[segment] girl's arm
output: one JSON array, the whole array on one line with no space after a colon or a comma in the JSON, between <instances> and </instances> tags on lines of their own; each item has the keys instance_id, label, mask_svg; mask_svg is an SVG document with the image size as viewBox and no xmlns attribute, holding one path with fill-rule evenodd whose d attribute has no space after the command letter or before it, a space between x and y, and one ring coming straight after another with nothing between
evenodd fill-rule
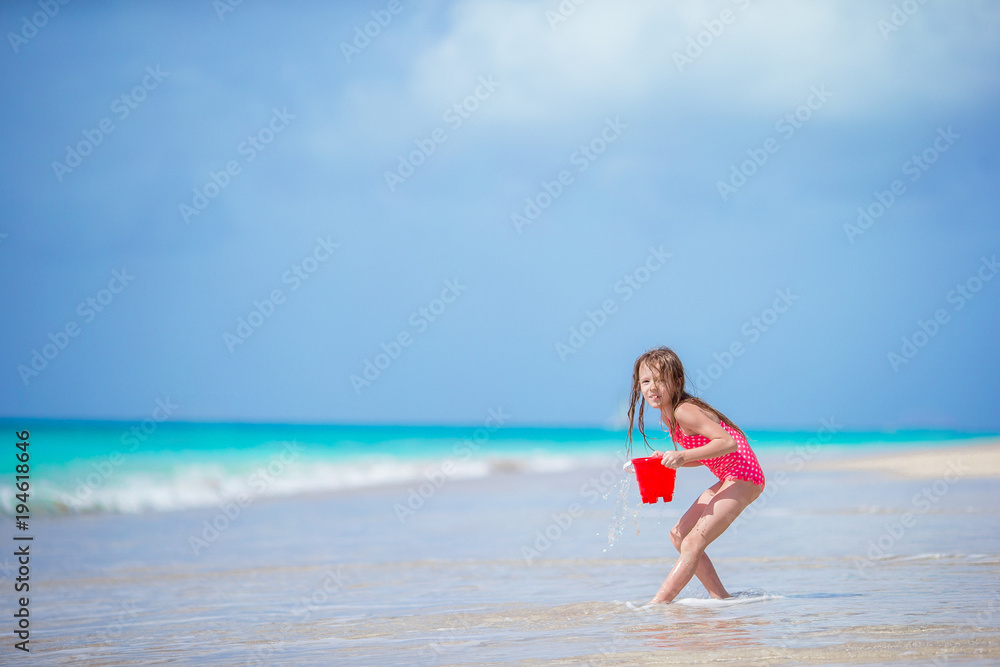
<instances>
[{"instance_id":1,"label":"girl's arm","mask_svg":"<svg viewBox=\"0 0 1000 667\"><path fill-rule=\"evenodd\" d=\"M719 457L737 450L738 444L733 437L718 424L711 419L703 410L689 403L683 403L674 410L675 417L677 422L686 433L693 434L698 434L709 438L709 442L702 446L671 453L670 458L665 456L664 465L671 467L677 467L688 466L697 461Z\"/></svg>"},{"instance_id":2,"label":"girl's arm","mask_svg":"<svg viewBox=\"0 0 1000 667\"><path fill-rule=\"evenodd\" d=\"M682 463L681 465L684 467L695 467L703 465L701 461L697 460ZM662 458L664 456L664 452L654 451L652 455L654 457Z\"/></svg>"}]
</instances>

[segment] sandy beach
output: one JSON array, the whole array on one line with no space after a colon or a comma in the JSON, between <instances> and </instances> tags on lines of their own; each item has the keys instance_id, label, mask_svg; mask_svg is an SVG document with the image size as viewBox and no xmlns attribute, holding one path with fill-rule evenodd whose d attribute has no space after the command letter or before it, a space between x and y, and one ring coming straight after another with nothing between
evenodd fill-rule
<instances>
[{"instance_id":1,"label":"sandy beach","mask_svg":"<svg viewBox=\"0 0 1000 667\"><path fill-rule=\"evenodd\" d=\"M874 471L888 473L895 476L913 479L936 479L946 475L970 478L1000 478L1000 439L986 438L957 445L949 445L931 449L912 449L902 452L885 455L867 456L862 455L814 462L808 467L815 470L840 471Z\"/></svg>"}]
</instances>

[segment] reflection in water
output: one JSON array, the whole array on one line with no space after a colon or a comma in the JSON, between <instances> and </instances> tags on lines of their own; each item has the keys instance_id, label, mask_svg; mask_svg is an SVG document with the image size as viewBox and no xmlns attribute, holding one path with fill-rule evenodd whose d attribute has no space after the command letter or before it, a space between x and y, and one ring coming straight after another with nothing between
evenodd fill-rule
<instances>
[{"instance_id":1,"label":"reflection in water","mask_svg":"<svg viewBox=\"0 0 1000 667\"><path fill-rule=\"evenodd\" d=\"M717 649L737 648L763 645L759 638L766 627L772 625L769 620L761 618L746 618L738 617L723 619L713 618L711 613L698 614L698 618L690 618L693 610L689 608L682 611L689 620L681 620L677 618L668 619L663 623L642 627L631 628L626 631L632 638L633 647L641 647L698 651Z\"/></svg>"}]
</instances>

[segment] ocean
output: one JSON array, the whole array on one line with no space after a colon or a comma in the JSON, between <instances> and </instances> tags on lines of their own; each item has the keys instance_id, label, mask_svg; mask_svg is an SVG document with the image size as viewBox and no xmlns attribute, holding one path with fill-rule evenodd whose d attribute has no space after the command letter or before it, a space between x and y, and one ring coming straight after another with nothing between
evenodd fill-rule
<instances>
[{"instance_id":1,"label":"ocean","mask_svg":"<svg viewBox=\"0 0 1000 667\"><path fill-rule=\"evenodd\" d=\"M1000 657L1000 529L996 480L942 470L940 479L893 478L878 472L832 472L811 467L826 459L975 444L996 435L945 432L857 433L822 424L807 432L747 431L768 478L766 491L708 551L734 599L711 601L695 579L673 605L645 606L674 562L675 553L666 533L713 478L705 468L680 469L673 502L642 505L625 461L624 432L595 429L524 428L505 425L502 412L476 427L415 427L7 421L12 463L0 479L4 539L30 536L30 651L43 664L428 664L693 664L724 661L736 664L996 664ZM15 431L30 431L30 518L20 531L13 463ZM15 609L18 562L10 546L0 564L0 602ZM0 663L21 655L10 633ZM644 455L641 439L632 456Z\"/></svg>"},{"instance_id":2,"label":"ocean","mask_svg":"<svg viewBox=\"0 0 1000 667\"><path fill-rule=\"evenodd\" d=\"M516 473L551 473L598 466L611 457L625 458L625 432L597 429L523 428L504 426L506 414L495 409L481 427L208 424L164 422L6 422L9 431L31 431L33 480L32 510L37 514L133 513L210 507L235 500L242 495L250 501L405 484L427 492L427 484ZM956 442L989 435L945 432L842 433L834 421L829 429L820 424L814 432L751 432L755 451L822 445L825 451L847 447L877 451L897 445L933 446L940 442ZM12 516L15 501L13 479L0 479L0 511ZM671 447L659 427L648 431L653 447ZM637 432L633 456L646 451Z\"/></svg>"}]
</instances>

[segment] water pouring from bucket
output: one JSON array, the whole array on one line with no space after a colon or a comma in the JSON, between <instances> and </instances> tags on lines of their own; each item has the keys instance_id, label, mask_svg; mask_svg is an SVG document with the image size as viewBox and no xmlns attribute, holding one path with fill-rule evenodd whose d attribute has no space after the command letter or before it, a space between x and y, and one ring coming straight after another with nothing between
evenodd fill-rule
<instances>
[{"instance_id":1,"label":"water pouring from bucket","mask_svg":"<svg viewBox=\"0 0 1000 667\"><path fill-rule=\"evenodd\" d=\"M631 463L636 475L642 502L648 504L655 504L661 498L666 502L671 502L676 478L676 470L663 465L661 457L654 456L631 459Z\"/></svg>"}]
</instances>

